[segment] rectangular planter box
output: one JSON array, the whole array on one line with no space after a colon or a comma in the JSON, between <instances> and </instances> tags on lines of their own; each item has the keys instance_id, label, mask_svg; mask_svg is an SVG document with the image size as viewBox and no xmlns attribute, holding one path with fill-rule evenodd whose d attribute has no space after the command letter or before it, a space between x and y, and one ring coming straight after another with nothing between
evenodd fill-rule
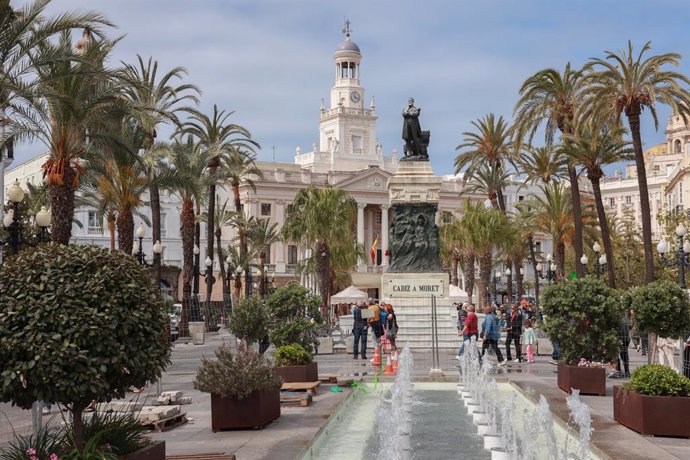
<instances>
[{"instance_id":1,"label":"rectangular planter box","mask_svg":"<svg viewBox=\"0 0 690 460\"><path fill-rule=\"evenodd\" d=\"M125 457L126 460L165 460L166 451L165 446L165 441L158 441L130 454Z\"/></svg>"},{"instance_id":2,"label":"rectangular planter box","mask_svg":"<svg viewBox=\"0 0 690 460\"><path fill-rule=\"evenodd\" d=\"M604 396L606 393L606 373L604 368L600 367L587 367L571 366L559 363L558 366L558 387L569 394L572 388L580 390L580 394L599 395Z\"/></svg>"},{"instance_id":3,"label":"rectangular planter box","mask_svg":"<svg viewBox=\"0 0 690 460\"><path fill-rule=\"evenodd\" d=\"M211 405L212 431L228 429L249 428L262 427L276 419L280 416L280 390L272 392L255 392L245 399L239 400L231 398L226 398L213 394L211 396Z\"/></svg>"},{"instance_id":4,"label":"rectangular planter box","mask_svg":"<svg viewBox=\"0 0 690 460\"><path fill-rule=\"evenodd\" d=\"M690 397L649 396L639 394L631 390L627 392L622 391L620 386L614 386L613 392L614 412L614 419L619 423L643 435L683 437L690 437L690 426L687 422L687 418L690 413Z\"/></svg>"},{"instance_id":5,"label":"rectangular planter box","mask_svg":"<svg viewBox=\"0 0 690 460\"><path fill-rule=\"evenodd\" d=\"M311 382L318 381L318 366L317 362L313 362L306 365L273 367L273 373L283 378L284 382L288 383L293 382Z\"/></svg>"}]
</instances>

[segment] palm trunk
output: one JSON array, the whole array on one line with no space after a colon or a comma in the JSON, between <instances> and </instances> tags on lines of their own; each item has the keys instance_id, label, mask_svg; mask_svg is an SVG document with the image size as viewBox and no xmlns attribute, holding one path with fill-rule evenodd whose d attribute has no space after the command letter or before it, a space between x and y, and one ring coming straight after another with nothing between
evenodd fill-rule
<instances>
[{"instance_id":1,"label":"palm trunk","mask_svg":"<svg viewBox=\"0 0 690 460\"><path fill-rule=\"evenodd\" d=\"M150 205L152 216L152 240L154 243L161 240L161 216L160 195L160 191L157 184L153 184L149 187ZM157 280L161 280L161 255L154 252L153 255L153 270Z\"/></svg>"},{"instance_id":2,"label":"palm trunk","mask_svg":"<svg viewBox=\"0 0 690 460\"><path fill-rule=\"evenodd\" d=\"M227 279L227 275L225 270L224 259L224 254L223 249L221 243L222 231L220 227L216 227L215 233L218 259L219 261L219 265L220 279L222 288L222 292L223 300L227 299L226 298L227 292L225 280Z\"/></svg>"},{"instance_id":3,"label":"palm trunk","mask_svg":"<svg viewBox=\"0 0 690 460\"><path fill-rule=\"evenodd\" d=\"M118 237L118 249L127 254L132 255L132 251L134 242L134 218L131 209L123 209L118 211L116 222Z\"/></svg>"},{"instance_id":4,"label":"palm trunk","mask_svg":"<svg viewBox=\"0 0 690 460\"><path fill-rule=\"evenodd\" d=\"M107 217L107 221L109 233L110 245L110 251L113 252L115 251L115 233L116 221L115 216L113 213L109 213Z\"/></svg>"},{"instance_id":5,"label":"palm trunk","mask_svg":"<svg viewBox=\"0 0 690 460\"><path fill-rule=\"evenodd\" d=\"M471 252L466 255L465 262L463 265L463 270L465 277L465 291L467 292L469 301L472 302L472 298L473 294L475 281L474 277L475 267L475 254ZM482 300L478 297L477 303L479 304Z\"/></svg>"},{"instance_id":6,"label":"palm trunk","mask_svg":"<svg viewBox=\"0 0 690 460\"><path fill-rule=\"evenodd\" d=\"M529 248L529 255L531 264L533 268L533 273L535 281L535 311L535 315L538 311L539 299L539 287L540 289L539 280L540 280L539 273L537 269L537 265L536 254L534 248L534 239L532 234L529 234L527 239Z\"/></svg>"},{"instance_id":7,"label":"palm trunk","mask_svg":"<svg viewBox=\"0 0 690 460\"><path fill-rule=\"evenodd\" d=\"M626 111L632 136L640 197L640 207L642 223L642 231L645 262L645 279L648 284L654 281L654 256L652 243L651 213L650 209L648 189L645 166L640 133L640 116L639 111L629 113Z\"/></svg>"},{"instance_id":8,"label":"palm trunk","mask_svg":"<svg viewBox=\"0 0 690 460\"><path fill-rule=\"evenodd\" d=\"M556 253L557 275L556 279L559 280L564 277L565 273L565 243L562 241L558 241L556 247Z\"/></svg>"},{"instance_id":9,"label":"palm trunk","mask_svg":"<svg viewBox=\"0 0 690 460\"><path fill-rule=\"evenodd\" d=\"M510 259L506 259L506 267L507 267L511 268L511 272L509 276L508 274L506 279L507 285L507 294L509 301L514 301L513 295L512 284L512 279L514 272L515 274L514 267Z\"/></svg>"},{"instance_id":10,"label":"palm trunk","mask_svg":"<svg viewBox=\"0 0 690 460\"><path fill-rule=\"evenodd\" d=\"M319 279L319 290L321 298L321 313L325 318L328 310L328 294L330 265L330 250L329 245L325 242L319 242L316 247L317 252L316 257L317 267L317 272Z\"/></svg>"},{"instance_id":11,"label":"palm trunk","mask_svg":"<svg viewBox=\"0 0 690 460\"><path fill-rule=\"evenodd\" d=\"M601 193L600 184L600 177L597 175L590 175L589 178L592 184L594 194L597 213L599 221L602 239L606 256L608 280L609 287L614 288L616 287L613 253L613 249L612 244Z\"/></svg>"},{"instance_id":12,"label":"palm trunk","mask_svg":"<svg viewBox=\"0 0 690 460\"><path fill-rule=\"evenodd\" d=\"M193 267L192 271L193 275L193 294L197 295L199 292L200 283L199 279L200 259L200 253L193 256ZM200 236L201 224L194 218L192 218L192 222L194 227L194 244L200 249ZM197 207L196 217L199 215L198 206Z\"/></svg>"},{"instance_id":13,"label":"palm trunk","mask_svg":"<svg viewBox=\"0 0 690 460\"><path fill-rule=\"evenodd\" d=\"M499 210L505 215L506 213L505 197L504 196L502 190L499 189L497 192L497 201Z\"/></svg>"},{"instance_id":14,"label":"palm trunk","mask_svg":"<svg viewBox=\"0 0 690 460\"><path fill-rule=\"evenodd\" d=\"M265 263L266 259L265 254L265 248L264 251L260 253L259 260L260 271L259 284L260 282L259 288L259 292L262 299L266 294L264 290L265 283L264 282L266 274L265 271ZM330 269L329 271L328 286L329 290L327 292L327 298L330 298L330 288L332 284L331 282Z\"/></svg>"},{"instance_id":15,"label":"palm trunk","mask_svg":"<svg viewBox=\"0 0 690 460\"><path fill-rule=\"evenodd\" d=\"M188 307L192 292L192 284L194 276L194 257L193 250L195 235L195 217L192 200L189 198L184 198L182 204L182 210L181 217L182 223L181 230L183 253L183 306ZM183 308L180 321L180 336L188 336L188 329L189 313L188 308Z\"/></svg>"},{"instance_id":16,"label":"palm trunk","mask_svg":"<svg viewBox=\"0 0 690 460\"><path fill-rule=\"evenodd\" d=\"M573 246L575 254L575 267L578 278L581 278L585 276L584 268L579 259L583 253L583 228L581 203L577 173L576 169L574 165L568 164L568 173L571 185L571 196L574 226Z\"/></svg>"},{"instance_id":17,"label":"palm trunk","mask_svg":"<svg viewBox=\"0 0 690 460\"><path fill-rule=\"evenodd\" d=\"M519 302L522 298L524 293L523 284L523 276L520 272L520 268L518 267L522 266L522 261L518 261L520 262L514 265L516 265L516 270L515 274L516 278L516 286L517 292L516 301L518 301Z\"/></svg>"},{"instance_id":18,"label":"palm trunk","mask_svg":"<svg viewBox=\"0 0 690 460\"><path fill-rule=\"evenodd\" d=\"M484 305L488 305L491 303L489 290L487 289L490 285L491 281L491 276L493 268L492 265L492 257L491 250L482 252L479 256L480 276L481 282L484 288L484 292L480 291Z\"/></svg>"},{"instance_id":19,"label":"palm trunk","mask_svg":"<svg viewBox=\"0 0 690 460\"><path fill-rule=\"evenodd\" d=\"M458 286L459 284L458 270L459 258L456 250L453 250L452 255L452 263L451 280L451 284Z\"/></svg>"},{"instance_id":20,"label":"palm trunk","mask_svg":"<svg viewBox=\"0 0 690 460\"><path fill-rule=\"evenodd\" d=\"M209 191L207 215L207 256L213 261L214 257L213 248L214 250L215 214L215 184L211 184L209 187ZM213 289L213 265L206 268L206 301L210 303ZM213 174L216 168L212 168L211 174Z\"/></svg>"},{"instance_id":21,"label":"palm trunk","mask_svg":"<svg viewBox=\"0 0 690 460\"><path fill-rule=\"evenodd\" d=\"M49 185L51 204L51 235L53 243L67 245L70 239L74 216L75 181L75 172L68 164L65 168L62 184L51 183Z\"/></svg>"}]
</instances>

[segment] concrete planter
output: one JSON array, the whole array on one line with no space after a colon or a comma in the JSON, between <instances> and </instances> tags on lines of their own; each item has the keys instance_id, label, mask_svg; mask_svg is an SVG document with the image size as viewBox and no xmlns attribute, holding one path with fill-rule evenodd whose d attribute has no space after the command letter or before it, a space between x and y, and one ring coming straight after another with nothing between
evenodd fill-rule
<instances>
[{"instance_id":1,"label":"concrete planter","mask_svg":"<svg viewBox=\"0 0 690 460\"><path fill-rule=\"evenodd\" d=\"M287 383L294 382L313 382L318 381L318 365L316 361L305 365L287 366L273 367L273 373L283 378L283 381Z\"/></svg>"},{"instance_id":2,"label":"concrete planter","mask_svg":"<svg viewBox=\"0 0 690 460\"><path fill-rule=\"evenodd\" d=\"M571 393L571 389L579 389L581 394L598 395L604 396L606 393L606 370L602 367L586 367L572 366L558 363L558 387L567 393Z\"/></svg>"},{"instance_id":3,"label":"concrete planter","mask_svg":"<svg viewBox=\"0 0 690 460\"><path fill-rule=\"evenodd\" d=\"M227 429L250 428L262 427L266 425L279 417L281 413L280 402L280 390L270 392L255 392L245 399L240 400L233 398L226 398L213 394L211 396L211 414L212 422L211 427L214 432Z\"/></svg>"},{"instance_id":4,"label":"concrete planter","mask_svg":"<svg viewBox=\"0 0 690 460\"><path fill-rule=\"evenodd\" d=\"M129 454L124 457L127 460L165 460L166 451L165 446L165 441L158 441L143 448Z\"/></svg>"},{"instance_id":5,"label":"concrete planter","mask_svg":"<svg viewBox=\"0 0 690 460\"><path fill-rule=\"evenodd\" d=\"M685 437L690 437L690 424L685 423L690 412L690 397L650 396L640 394L632 390L626 392L622 390L620 386L614 386L613 392L614 414L614 420L623 425L643 435Z\"/></svg>"},{"instance_id":6,"label":"concrete planter","mask_svg":"<svg viewBox=\"0 0 690 460\"><path fill-rule=\"evenodd\" d=\"M205 340L205 322L189 322L189 332L192 339L192 343L196 345L200 345L204 344Z\"/></svg>"}]
</instances>

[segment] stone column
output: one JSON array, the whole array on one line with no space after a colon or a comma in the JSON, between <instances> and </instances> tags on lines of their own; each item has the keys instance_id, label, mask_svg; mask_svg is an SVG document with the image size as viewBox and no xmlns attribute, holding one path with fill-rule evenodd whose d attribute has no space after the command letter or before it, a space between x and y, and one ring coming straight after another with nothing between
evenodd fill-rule
<instances>
[{"instance_id":1,"label":"stone column","mask_svg":"<svg viewBox=\"0 0 690 460\"><path fill-rule=\"evenodd\" d=\"M365 234L365 242L366 266L371 266L375 265L371 262L370 250L373 244L374 238L375 237L374 232L373 225L374 227L375 212L373 208L369 208L368 212L364 213L367 217L367 226Z\"/></svg>"},{"instance_id":2,"label":"stone column","mask_svg":"<svg viewBox=\"0 0 690 460\"><path fill-rule=\"evenodd\" d=\"M364 208L366 207L366 203L357 202L357 208L357 243L363 246L364 244ZM360 261L358 271L366 271L366 264ZM366 253L366 247L365 250Z\"/></svg>"},{"instance_id":3,"label":"stone column","mask_svg":"<svg viewBox=\"0 0 690 460\"><path fill-rule=\"evenodd\" d=\"M382 263L381 262L382 267L388 267L388 258L386 255L386 251L388 250L389 240L389 205L382 205L381 208L382 213L381 234L381 241Z\"/></svg>"}]
</instances>

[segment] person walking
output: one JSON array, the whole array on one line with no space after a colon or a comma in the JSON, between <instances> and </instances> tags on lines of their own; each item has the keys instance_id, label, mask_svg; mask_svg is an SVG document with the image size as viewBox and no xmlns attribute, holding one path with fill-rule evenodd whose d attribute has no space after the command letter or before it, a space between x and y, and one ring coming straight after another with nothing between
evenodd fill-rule
<instances>
[{"instance_id":1,"label":"person walking","mask_svg":"<svg viewBox=\"0 0 690 460\"><path fill-rule=\"evenodd\" d=\"M527 360L528 363L535 363L534 347L537 342L536 335L533 328L533 320L529 318L526 322L526 327L523 338L526 346Z\"/></svg>"},{"instance_id":2,"label":"person walking","mask_svg":"<svg viewBox=\"0 0 690 460\"><path fill-rule=\"evenodd\" d=\"M362 307L364 306L364 302L358 302L352 310L353 316L353 332L354 336L353 355L353 359L358 359L360 350L359 345L361 340L361 351L362 359L367 359L366 354L368 325L362 316Z\"/></svg>"},{"instance_id":3,"label":"person walking","mask_svg":"<svg viewBox=\"0 0 690 460\"><path fill-rule=\"evenodd\" d=\"M467 313L463 323L462 328L458 333L464 338L457 355L456 354L456 359L460 360L464 352L466 341L471 341L473 336L478 341L478 318L475 312L475 306L472 304L466 305Z\"/></svg>"},{"instance_id":4,"label":"person walking","mask_svg":"<svg viewBox=\"0 0 690 460\"><path fill-rule=\"evenodd\" d=\"M498 325L498 321L495 315L492 311L491 307L485 307L484 312L486 316L482 325L482 330L481 337L483 338L482 351L480 358L480 363L487 349L491 347L496 355L498 362L498 366L503 366L507 363L503 359L498 343L500 337L500 333Z\"/></svg>"},{"instance_id":5,"label":"person walking","mask_svg":"<svg viewBox=\"0 0 690 460\"><path fill-rule=\"evenodd\" d=\"M507 359L508 362L512 361L510 342L514 342L516 353L516 359L513 361L517 363L522 362L521 347L520 341L522 334L523 316L518 308L514 305L511 305L510 314L507 324L507 334L505 343Z\"/></svg>"},{"instance_id":6,"label":"person walking","mask_svg":"<svg viewBox=\"0 0 690 460\"><path fill-rule=\"evenodd\" d=\"M629 367L629 355L628 350L630 342L630 329L629 318L627 314L625 314L622 319L619 335L620 346L616 367L619 377L623 378L627 378L630 376Z\"/></svg>"},{"instance_id":7,"label":"person walking","mask_svg":"<svg viewBox=\"0 0 690 460\"><path fill-rule=\"evenodd\" d=\"M368 319L368 323L371 327L374 335L374 342L375 346L379 347L381 343L380 339L384 334L383 326L381 320L381 309L379 305L371 299L370 300L369 310L372 311L372 315Z\"/></svg>"},{"instance_id":8,"label":"person walking","mask_svg":"<svg viewBox=\"0 0 690 460\"><path fill-rule=\"evenodd\" d=\"M682 372L684 376L690 378L690 332L685 338L684 344L683 357L683 367Z\"/></svg>"}]
</instances>

